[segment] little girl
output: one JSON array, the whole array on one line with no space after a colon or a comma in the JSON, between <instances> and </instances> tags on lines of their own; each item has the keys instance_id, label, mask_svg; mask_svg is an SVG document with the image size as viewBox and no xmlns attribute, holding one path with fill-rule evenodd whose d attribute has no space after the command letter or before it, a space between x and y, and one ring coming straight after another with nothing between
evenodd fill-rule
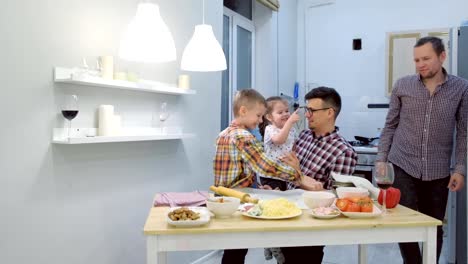
<instances>
[{"instance_id":1,"label":"little girl","mask_svg":"<svg viewBox=\"0 0 468 264\"><path fill-rule=\"evenodd\" d=\"M263 137L264 143L264 150L267 156L275 160L279 160L279 158L292 151L292 150L296 136L296 132L293 127L295 123L299 121L300 117L297 111L296 111L290 115L289 110L288 102L284 99L278 96L277 96L267 98L267 108L266 113L263 118L263 121L260 125L260 132ZM280 180L263 177L259 177L258 183L261 187L267 185L273 189L286 190L288 183Z\"/></svg>"}]
</instances>

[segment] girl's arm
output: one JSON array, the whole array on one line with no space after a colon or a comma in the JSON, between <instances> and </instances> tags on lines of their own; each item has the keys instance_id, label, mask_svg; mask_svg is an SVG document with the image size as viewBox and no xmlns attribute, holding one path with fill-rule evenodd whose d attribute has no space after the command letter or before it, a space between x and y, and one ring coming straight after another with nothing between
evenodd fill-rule
<instances>
[{"instance_id":1,"label":"girl's arm","mask_svg":"<svg viewBox=\"0 0 468 264\"><path fill-rule=\"evenodd\" d=\"M285 143L288 137L290 131L294 124L300 120L300 117L298 113L298 110L294 111L288 119L282 129L280 129L280 132L276 134L271 137L271 141L276 145L280 145Z\"/></svg>"}]
</instances>

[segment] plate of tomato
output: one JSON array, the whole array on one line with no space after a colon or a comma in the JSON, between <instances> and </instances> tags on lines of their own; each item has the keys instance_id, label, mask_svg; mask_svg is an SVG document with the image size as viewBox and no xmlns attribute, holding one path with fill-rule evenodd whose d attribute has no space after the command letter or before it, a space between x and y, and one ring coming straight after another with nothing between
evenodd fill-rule
<instances>
[{"instance_id":1,"label":"plate of tomato","mask_svg":"<svg viewBox=\"0 0 468 264\"><path fill-rule=\"evenodd\" d=\"M350 218L371 218L376 217L381 215L381 210L375 205L370 197L351 197L347 198L336 199L335 205L340 211L344 215Z\"/></svg>"}]
</instances>

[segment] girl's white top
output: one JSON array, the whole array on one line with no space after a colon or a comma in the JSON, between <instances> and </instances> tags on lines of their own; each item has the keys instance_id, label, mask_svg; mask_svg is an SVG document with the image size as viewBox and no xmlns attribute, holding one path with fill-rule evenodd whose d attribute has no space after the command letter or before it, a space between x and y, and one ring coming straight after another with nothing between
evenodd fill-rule
<instances>
[{"instance_id":1,"label":"girl's white top","mask_svg":"<svg viewBox=\"0 0 468 264\"><path fill-rule=\"evenodd\" d=\"M280 129L273 125L269 125L265 128L264 139L264 151L268 157L275 160L282 156L283 156L289 152L291 152L296 138L296 132L294 128L290 129L287 139L284 144L277 145L272 142L272 137L280 132Z\"/></svg>"}]
</instances>

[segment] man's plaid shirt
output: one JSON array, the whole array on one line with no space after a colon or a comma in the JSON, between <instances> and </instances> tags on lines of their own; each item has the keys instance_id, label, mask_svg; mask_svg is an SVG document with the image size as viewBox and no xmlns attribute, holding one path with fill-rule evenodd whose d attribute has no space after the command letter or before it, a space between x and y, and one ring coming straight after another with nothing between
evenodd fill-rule
<instances>
[{"instance_id":1,"label":"man's plaid shirt","mask_svg":"<svg viewBox=\"0 0 468 264\"><path fill-rule=\"evenodd\" d=\"M325 189L330 189L332 185L332 180L330 176L331 171L341 174L350 175L354 172L357 161L357 155L352 147L338 132L338 127L333 132L319 137L311 130L305 130L301 132L295 144L295 151L300 162L301 170L303 174L323 183Z\"/></svg>"},{"instance_id":2,"label":"man's plaid shirt","mask_svg":"<svg viewBox=\"0 0 468 264\"><path fill-rule=\"evenodd\" d=\"M214 165L215 185L229 187L244 187L251 186L257 176L278 178L284 180L293 181L299 177L299 173L294 169L280 162L268 158L264 153L262 144L249 131L232 124L220 133L216 141L216 153L214 159Z\"/></svg>"},{"instance_id":3,"label":"man's plaid shirt","mask_svg":"<svg viewBox=\"0 0 468 264\"><path fill-rule=\"evenodd\" d=\"M452 153L454 146L454 131L456 131L454 166L454 171L466 176L467 142L468 96L468 81L459 77L447 74L444 68L443 72L446 76L445 81L437 87L431 96L419 74L403 77L396 82L393 89L385 126L380 139L378 161L390 161L401 168L410 175L424 181L429 181L444 178L450 176L450 169Z\"/></svg>"}]
</instances>

